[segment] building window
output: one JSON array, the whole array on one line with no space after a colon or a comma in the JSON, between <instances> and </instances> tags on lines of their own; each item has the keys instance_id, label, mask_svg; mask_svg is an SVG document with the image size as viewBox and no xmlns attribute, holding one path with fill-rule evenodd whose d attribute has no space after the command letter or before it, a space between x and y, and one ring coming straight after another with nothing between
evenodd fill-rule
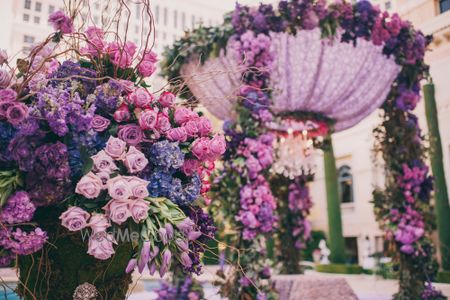
<instances>
[{"instance_id":1,"label":"building window","mask_svg":"<svg viewBox=\"0 0 450 300\"><path fill-rule=\"evenodd\" d=\"M24 36L24 40L23 38L24 43L34 43L35 39L33 36L25 35Z\"/></svg>"},{"instance_id":2,"label":"building window","mask_svg":"<svg viewBox=\"0 0 450 300\"><path fill-rule=\"evenodd\" d=\"M41 12L42 8L42 3L40 2L36 2L35 6L35 10L38 12Z\"/></svg>"},{"instance_id":3,"label":"building window","mask_svg":"<svg viewBox=\"0 0 450 300\"><path fill-rule=\"evenodd\" d=\"M181 20L182 29L185 29L186 25L186 15L183 11L182 13Z\"/></svg>"},{"instance_id":4,"label":"building window","mask_svg":"<svg viewBox=\"0 0 450 300\"><path fill-rule=\"evenodd\" d=\"M358 264L358 247L357 238L355 237L346 237L344 238L345 244L345 250L347 259L347 263L354 264Z\"/></svg>"},{"instance_id":5,"label":"building window","mask_svg":"<svg viewBox=\"0 0 450 300\"><path fill-rule=\"evenodd\" d=\"M168 9L166 8L164 8L163 23L166 27L167 26L168 20Z\"/></svg>"},{"instance_id":6,"label":"building window","mask_svg":"<svg viewBox=\"0 0 450 300\"><path fill-rule=\"evenodd\" d=\"M439 3L440 8L440 12L443 13L450 10L450 0L440 0Z\"/></svg>"},{"instance_id":7,"label":"building window","mask_svg":"<svg viewBox=\"0 0 450 300\"><path fill-rule=\"evenodd\" d=\"M34 22L35 24L39 24L40 22L40 17L36 16L34 18Z\"/></svg>"},{"instance_id":8,"label":"building window","mask_svg":"<svg viewBox=\"0 0 450 300\"><path fill-rule=\"evenodd\" d=\"M55 6L51 5L50 5L48 10L49 14L53 13L55 10Z\"/></svg>"},{"instance_id":9,"label":"building window","mask_svg":"<svg viewBox=\"0 0 450 300\"><path fill-rule=\"evenodd\" d=\"M385 10L390 10L391 8L391 1L387 1L386 3L385 1Z\"/></svg>"},{"instance_id":10,"label":"building window","mask_svg":"<svg viewBox=\"0 0 450 300\"><path fill-rule=\"evenodd\" d=\"M173 22L174 28L177 28L178 24L178 14L177 10L174 10L173 15L174 20Z\"/></svg>"},{"instance_id":11,"label":"building window","mask_svg":"<svg viewBox=\"0 0 450 300\"><path fill-rule=\"evenodd\" d=\"M341 167L340 167L338 171L338 172L339 194L341 202L342 203L350 203L354 202L353 195L353 179L350 166L345 165Z\"/></svg>"},{"instance_id":12,"label":"building window","mask_svg":"<svg viewBox=\"0 0 450 300\"><path fill-rule=\"evenodd\" d=\"M155 12L155 18L156 24L159 24L159 5L156 5Z\"/></svg>"},{"instance_id":13,"label":"building window","mask_svg":"<svg viewBox=\"0 0 450 300\"><path fill-rule=\"evenodd\" d=\"M25 0L24 3L24 8L27 9L31 9L31 0Z\"/></svg>"},{"instance_id":14,"label":"building window","mask_svg":"<svg viewBox=\"0 0 450 300\"><path fill-rule=\"evenodd\" d=\"M27 14L23 14L23 21L25 22L29 22L30 16Z\"/></svg>"}]
</instances>

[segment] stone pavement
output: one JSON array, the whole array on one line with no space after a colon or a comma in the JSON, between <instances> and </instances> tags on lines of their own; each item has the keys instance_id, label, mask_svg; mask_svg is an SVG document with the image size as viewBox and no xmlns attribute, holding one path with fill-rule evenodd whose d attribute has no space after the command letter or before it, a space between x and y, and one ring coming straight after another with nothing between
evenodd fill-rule
<instances>
[{"instance_id":1,"label":"stone pavement","mask_svg":"<svg viewBox=\"0 0 450 300\"><path fill-rule=\"evenodd\" d=\"M340 278L344 278L357 296L359 300L390 300L392 295L397 291L397 282L394 280L385 280L379 277L372 275L354 275L334 274L318 273L314 271L307 271L304 276L311 280L315 278L320 278L324 279L329 278L333 279ZM159 278L146 275L141 275L137 274L134 279L135 283L130 291L129 300L149 300L156 299L156 295L151 291L158 286ZM211 300L218 300L222 299L217 294L217 289L208 282L213 280L217 266L206 266L203 274L198 279L205 282L205 289L206 299ZM0 269L0 277L2 282L17 282L16 271L10 269ZM446 296L450 297L450 284L435 284L437 288L443 291ZM0 299L2 299L1 294Z\"/></svg>"}]
</instances>

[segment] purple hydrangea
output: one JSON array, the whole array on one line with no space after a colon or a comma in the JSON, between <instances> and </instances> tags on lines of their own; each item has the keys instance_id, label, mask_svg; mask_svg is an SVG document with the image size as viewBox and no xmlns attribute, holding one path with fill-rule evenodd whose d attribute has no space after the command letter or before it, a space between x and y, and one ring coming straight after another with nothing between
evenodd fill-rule
<instances>
[{"instance_id":1,"label":"purple hydrangea","mask_svg":"<svg viewBox=\"0 0 450 300\"><path fill-rule=\"evenodd\" d=\"M43 247L48 238L47 233L40 228L36 228L32 231L26 232L19 228L16 228L14 231L9 228L2 228L0 231L0 246L1 246L15 254L22 255L28 255L38 251Z\"/></svg>"},{"instance_id":2,"label":"purple hydrangea","mask_svg":"<svg viewBox=\"0 0 450 300\"><path fill-rule=\"evenodd\" d=\"M159 169L168 170L174 170L178 169L182 167L184 162L184 154L181 150L176 142L170 142L165 140L154 143L150 148L148 156L153 165L158 167Z\"/></svg>"},{"instance_id":3,"label":"purple hydrangea","mask_svg":"<svg viewBox=\"0 0 450 300\"><path fill-rule=\"evenodd\" d=\"M68 161L68 153L66 145L58 141L53 144L45 144L36 149L35 153L36 159L34 166L34 170L36 174L47 179L58 181L63 181L69 178L70 174L70 169Z\"/></svg>"},{"instance_id":4,"label":"purple hydrangea","mask_svg":"<svg viewBox=\"0 0 450 300\"><path fill-rule=\"evenodd\" d=\"M108 82L98 86L95 89L94 95L96 96L96 104L99 110L105 113L112 113L116 110L119 105L121 96L124 91L123 85L115 80L110 80Z\"/></svg>"},{"instance_id":5,"label":"purple hydrangea","mask_svg":"<svg viewBox=\"0 0 450 300\"><path fill-rule=\"evenodd\" d=\"M5 223L12 224L17 224L30 221L32 218L36 209L35 205L31 201L27 192L19 191L14 194L8 198L7 203L2 209L0 213L0 221Z\"/></svg>"},{"instance_id":6,"label":"purple hydrangea","mask_svg":"<svg viewBox=\"0 0 450 300\"><path fill-rule=\"evenodd\" d=\"M14 137L16 133L16 130L10 123L6 122L0 121L0 161L5 162L6 162L12 159L8 146L10 142Z\"/></svg>"}]
</instances>

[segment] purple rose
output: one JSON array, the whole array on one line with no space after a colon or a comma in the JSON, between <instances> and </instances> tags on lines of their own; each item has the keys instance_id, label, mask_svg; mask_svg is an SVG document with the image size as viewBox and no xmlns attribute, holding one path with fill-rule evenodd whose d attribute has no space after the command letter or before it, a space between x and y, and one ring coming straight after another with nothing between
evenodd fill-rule
<instances>
[{"instance_id":1,"label":"purple rose","mask_svg":"<svg viewBox=\"0 0 450 300\"><path fill-rule=\"evenodd\" d=\"M16 126L18 125L25 120L28 116L28 108L24 103L16 102L7 108L6 113L6 117L9 123L10 123Z\"/></svg>"},{"instance_id":2,"label":"purple rose","mask_svg":"<svg viewBox=\"0 0 450 300\"><path fill-rule=\"evenodd\" d=\"M144 88L137 88L134 92L129 95L128 99L130 103L135 105L135 106L140 108L144 108L150 105L150 103L154 100L154 96L148 92L148 90Z\"/></svg>"},{"instance_id":3,"label":"purple rose","mask_svg":"<svg viewBox=\"0 0 450 300\"><path fill-rule=\"evenodd\" d=\"M163 113L159 113L158 116L157 123L155 128L158 132L163 133L167 133L171 128L171 124L169 119L168 116Z\"/></svg>"},{"instance_id":4,"label":"purple rose","mask_svg":"<svg viewBox=\"0 0 450 300\"><path fill-rule=\"evenodd\" d=\"M90 158L94 161L93 162L95 171L98 172L112 173L113 171L118 169L111 156L110 156L103 150Z\"/></svg>"},{"instance_id":5,"label":"purple rose","mask_svg":"<svg viewBox=\"0 0 450 300\"><path fill-rule=\"evenodd\" d=\"M91 172L81 178L79 182L77 183L75 192L82 195L86 198L91 199L97 198L100 194L100 193L103 188L103 184L100 178L93 173Z\"/></svg>"},{"instance_id":6,"label":"purple rose","mask_svg":"<svg viewBox=\"0 0 450 300\"><path fill-rule=\"evenodd\" d=\"M155 127L157 122L158 114L156 111L150 109L146 109L145 111L140 114L139 119L139 125L142 130L153 130Z\"/></svg>"},{"instance_id":7,"label":"purple rose","mask_svg":"<svg viewBox=\"0 0 450 300\"><path fill-rule=\"evenodd\" d=\"M143 140L144 136L143 132L139 126L138 125L134 125L128 124L129 125L119 126L118 137L121 139L131 146L135 146L139 144Z\"/></svg>"},{"instance_id":8,"label":"purple rose","mask_svg":"<svg viewBox=\"0 0 450 300\"><path fill-rule=\"evenodd\" d=\"M147 165L149 161L148 160L143 153L132 146L131 145L123 160L125 166L130 173L136 173L142 171Z\"/></svg>"},{"instance_id":9,"label":"purple rose","mask_svg":"<svg viewBox=\"0 0 450 300\"><path fill-rule=\"evenodd\" d=\"M108 188L108 192L111 197L111 198L119 200L128 200L132 195L131 187L129 183L125 178L121 176L118 176L111 179L107 181Z\"/></svg>"},{"instance_id":10,"label":"purple rose","mask_svg":"<svg viewBox=\"0 0 450 300\"><path fill-rule=\"evenodd\" d=\"M138 200L134 200L129 204L129 208L132 217L135 222L138 223L146 219L147 219L148 215L149 206L149 202L141 199L136 199Z\"/></svg>"},{"instance_id":11,"label":"purple rose","mask_svg":"<svg viewBox=\"0 0 450 300\"><path fill-rule=\"evenodd\" d=\"M99 115L94 115L94 116L91 123L91 127L97 132L102 132L106 130L109 126L111 122L106 118L103 117Z\"/></svg>"},{"instance_id":12,"label":"purple rose","mask_svg":"<svg viewBox=\"0 0 450 300\"><path fill-rule=\"evenodd\" d=\"M116 243L112 235L105 232L97 232L89 238L88 250L87 253L93 256L98 259L102 260L106 260L110 258L115 252L113 248L113 243Z\"/></svg>"},{"instance_id":13,"label":"purple rose","mask_svg":"<svg viewBox=\"0 0 450 300\"><path fill-rule=\"evenodd\" d=\"M127 200L118 200L114 199L110 201L103 208L109 217L111 221L119 225L120 225L128 219L131 215L129 208L129 203L131 203Z\"/></svg>"},{"instance_id":14,"label":"purple rose","mask_svg":"<svg viewBox=\"0 0 450 300\"><path fill-rule=\"evenodd\" d=\"M106 146L105 151L108 155L117 160L118 159L122 159L122 158L125 153L126 147L126 142L119 138L116 138L111 136L107 142Z\"/></svg>"}]
</instances>

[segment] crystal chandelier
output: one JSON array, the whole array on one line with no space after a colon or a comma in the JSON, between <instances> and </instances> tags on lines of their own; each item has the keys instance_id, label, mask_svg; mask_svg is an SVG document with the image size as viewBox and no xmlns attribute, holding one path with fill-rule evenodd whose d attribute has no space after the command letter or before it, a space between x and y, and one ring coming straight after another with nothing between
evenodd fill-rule
<instances>
[{"instance_id":1,"label":"crystal chandelier","mask_svg":"<svg viewBox=\"0 0 450 300\"><path fill-rule=\"evenodd\" d=\"M314 139L323 136L327 130L327 126L319 122L311 121L298 121L294 119L285 119L278 123L271 123L268 127L274 131L277 137L274 142L275 160L271 170L276 173L292 179L301 176L313 176L316 170L314 146Z\"/></svg>"}]
</instances>

